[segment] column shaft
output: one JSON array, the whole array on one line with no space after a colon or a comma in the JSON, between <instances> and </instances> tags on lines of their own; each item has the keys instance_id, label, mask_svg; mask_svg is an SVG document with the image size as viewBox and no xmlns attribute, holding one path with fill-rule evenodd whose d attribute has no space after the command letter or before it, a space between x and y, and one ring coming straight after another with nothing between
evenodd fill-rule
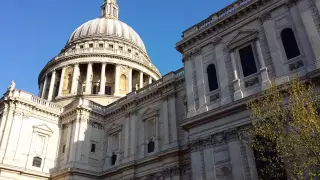
<instances>
[{"instance_id":1,"label":"column shaft","mask_svg":"<svg viewBox=\"0 0 320 180\"><path fill-rule=\"evenodd\" d=\"M149 76L149 84L152 84L152 78L153 77Z\"/></svg>"},{"instance_id":2,"label":"column shaft","mask_svg":"<svg viewBox=\"0 0 320 180\"><path fill-rule=\"evenodd\" d=\"M72 85L71 90L71 94L73 95L77 95L78 89L78 82L80 74L79 65L80 64L75 64L73 70Z\"/></svg>"},{"instance_id":3,"label":"column shaft","mask_svg":"<svg viewBox=\"0 0 320 180\"><path fill-rule=\"evenodd\" d=\"M133 69L129 68L128 77L128 91L129 93L132 92L132 70Z\"/></svg>"},{"instance_id":4,"label":"column shaft","mask_svg":"<svg viewBox=\"0 0 320 180\"><path fill-rule=\"evenodd\" d=\"M91 89L92 83L92 77L93 79L92 70L92 63L88 63L87 69L86 84L85 90L85 94L91 94L91 93L92 87Z\"/></svg>"},{"instance_id":5,"label":"column shaft","mask_svg":"<svg viewBox=\"0 0 320 180\"><path fill-rule=\"evenodd\" d=\"M62 92L64 83L64 79L66 68L67 67L63 67L61 73L60 81L58 93L58 97L61 97L62 96Z\"/></svg>"},{"instance_id":6,"label":"column shaft","mask_svg":"<svg viewBox=\"0 0 320 180\"><path fill-rule=\"evenodd\" d=\"M106 70L106 63L102 63L101 74L100 86L100 90L99 94L101 95L105 95L105 91L106 77L105 78Z\"/></svg>"},{"instance_id":7,"label":"column shaft","mask_svg":"<svg viewBox=\"0 0 320 180\"><path fill-rule=\"evenodd\" d=\"M119 95L119 85L120 81L119 83L120 79L120 66L118 65L116 65L115 70L115 86L114 95L117 96Z\"/></svg>"},{"instance_id":8,"label":"column shaft","mask_svg":"<svg viewBox=\"0 0 320 180\"><path fill-rule=\"evenodd\" d=\"M51 76L51 80L49 90L48 99L50 102L53 98L53 94L55 82L56 76L56 71L53 71Z\"/></svg>"},{"instance_id":9,"label":"column shaft","mask_svg":"<svg viewBox=\"0 0 320 180\"><path fill-rule=\"evenodd\" d=\"M140 76L139 87L140 89L143 88L143 73L144 72L140 71L140 75L139 78Z\"/></svg>"},{"instance_id":10,"label":"column shaft","mask_svg":"<svg viewBox=\"0 0 320 180\"><path fill-rule=\"evenodd\" d=\"M40 83L40 87L39 91L38 96L41 97L43 89L44 83L45 82L40 82L41 84Z\"/></svg>"},{"instance_id":11,"label":"column shaft","mask_svg":"<svg viewBox=\"0 0 320 180\"><path fill-rule=\"evenodd\" d=\"M42 98L44 99L45 97L47 87L47 83L48 79L47 74L45 77L43 89L41 97Z\"/></svg>"}]
</instances>

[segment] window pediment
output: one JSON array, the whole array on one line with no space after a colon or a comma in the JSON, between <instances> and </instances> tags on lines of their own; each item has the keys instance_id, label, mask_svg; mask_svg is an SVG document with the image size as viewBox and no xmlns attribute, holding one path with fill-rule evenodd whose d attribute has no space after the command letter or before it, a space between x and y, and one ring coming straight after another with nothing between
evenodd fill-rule
<instances>
[{"instance_id":1,"label":"window pediment","mask_svg":"<svg viewBox=\"0 0 320 180\"><path fill-rule=\"evenodd\" d=\"M234 49L250 41L252 41L258 38L259 32L259 30L255 29L247 29L245 30L240 30L232 39L232 40L227 43L227 46L229 49L230 50Z\"/></svg>"},{"instance_id":2,"label":"window pediment","mask_svg":"<svg viewBox=\"0 0 320 180\"><path fill-rule=\"evenodd\" d=\"M33 126L34 133L35 132L36 132L44 134L50 136L54 133L53 132L46 124L41 124L43 125Z\"/></svg>"},{"instance_id":3,"label":"window pediment","mask_svg":"<svg viewBox=\"0 0 320 180\"><path fill-rule=\"evenodd\" d=\"M158 115L158 111L154 109L150 108L146 109L141 115L142 119L144 120L154 117Z\"/></svg>"}]
</instances>

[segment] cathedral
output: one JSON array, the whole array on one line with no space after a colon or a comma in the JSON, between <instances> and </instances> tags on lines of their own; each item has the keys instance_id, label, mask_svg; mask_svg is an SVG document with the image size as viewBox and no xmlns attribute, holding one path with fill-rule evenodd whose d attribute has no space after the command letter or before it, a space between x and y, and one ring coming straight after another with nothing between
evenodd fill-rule
<instances>
[{"instance_id":1,"label":"cathedral","mask_svg":"<svg viewBox=\"0 0 320 180\"><path fill-rule=\"evenodd\" d=\"M292 77L297 76L315 82L320 74L320 0L238 0L182 32L182 39L176 45L176 49L182 54L184 67L165 75L161 75L148 56L146 48L140 36L128 25L119 20L119 7L116 0L104 0L101 10L101 16L83 24L74 31L58 55L51 59L41 71L38 78L39 94L35 95L16 88L13 80L0 101L0 180L239 180L259 180L259 172L254 151L248 144L243 132L250 124L250 114L246 107L246 102L267 88L272 80L279 85L289 81Z\"/></svg>"}]
</instances>

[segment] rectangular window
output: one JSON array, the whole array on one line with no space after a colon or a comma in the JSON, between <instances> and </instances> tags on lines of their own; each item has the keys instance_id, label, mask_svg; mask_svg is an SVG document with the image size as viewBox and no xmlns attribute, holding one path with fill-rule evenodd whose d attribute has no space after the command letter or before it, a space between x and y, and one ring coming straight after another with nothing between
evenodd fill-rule
<instances>
[{"instance_id":1,"label":"rectangular window","mask_svg":"<svg viewBox=\"0 0 320 180\"><path fill-rule=\"evenodd\" d=\"M99 48L103 48L103 44L101 42L99 45Z\"/></svg>"},{"instance_id":2,"label":"rectangular window","mask_svg":"<svg viewBox=\"0 0 320 180\"><path fill-rule=\"evenodd\" d=\"M85 47L82 45L80 45L80 49L83 49Z\"/></svg>"},{"instance_id":3,"label":"rectangular window","mask_svg":"<svg viewBox=\"0 0 320 180\"><path fill-rule=\"evenodd\" d=\"M93 44L89 44L89 48L93 48Z\"/></svg>"},{"instance_id":4,"label":"rectangular window","mask_svg":"<svg viewBox=\"0 0 320 180\"><path fill-rule=\"evenodd\" d=\"M109 48L112 49L113 49L113 45L111 44L109 44Z\"/></svg>"},{"instance_id":5,"label":"rectangular window","mask_svg":"<svg viewBox=\"0 0 320 180\"><path fill-rule=\"evenodd\" d=\"M132 50L130 49L128 49L128 53L131 53Z\"/></svg>"},{"instance_id":6,"label":"rectangular window","mask_svg":"<svg viewBox=\"0 0 320 180\"><path fill-rule=\"evenodd\" d=\"M122 52L123 48L122 46L121 46L119 46L119 50L121 50Z\"/></svg>"},{"instance_id":7,"label":"rectangular window","mask_svg":"<svg viewBox=\"0 0 320 180\"><path fill-rule=\"evenodd\" d=\"M65 153L65 149L66 145L63 145L62 149L62 153Z\"/></svg>"},{"instance_id":8,"label":"rectangular window","mask_svg":"<svg viewBox=\"0 0 320 180\"><path fill-rule=\"evenodd\" d=\"M93 92L91 93L95 94L98 94L99 90L99 85L94 85L93 88Z\"/></svg>"},{"instance_id":9,"label":"rectangular window","mask_svg":"<svg viewBox=\"0 0 320 180\"><path fill-rule=\"evenodd\" d=\"M254 56L253 50L251 45L249 45L239 50L240 59L243 73L243 76L246 77L251 75L257 72L257 69Z\"/></svg>"},{"instance_id":10,"label":"rectangular window","mask_svg":"<svg viewBox=\"0 0 320 180\"><path fill-rule=\"evenodd\" d=\"M96 144L92 144L91 147L91 152L94 153L96 148Z\"/></svg>"}]
</instances>

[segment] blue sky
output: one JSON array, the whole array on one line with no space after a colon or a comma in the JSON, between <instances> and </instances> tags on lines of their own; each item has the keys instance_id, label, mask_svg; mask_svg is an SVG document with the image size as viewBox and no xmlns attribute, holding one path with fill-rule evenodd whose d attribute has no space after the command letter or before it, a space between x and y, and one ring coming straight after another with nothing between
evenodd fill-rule
<instances>
[{"instance_id":1,"label":"blue sky","mask_svg":"<svg viewBox=\"0 0 320 180\"><path fill-rule=\"evenodd\" d=\"M103 0L44 0L8 0L2 2L0 6L0 36L1 40L0 47L0 93L4 93L11 80L15 81L18 89L22 89L32 93L37 94L38 90L37 78L39 73L46 63L62 49L70 35L74 30L83 23L89 20L100 16L100 7ZM233 0L164 0L160 1L150 0L117 0L120 7L120 20L128 24L137 31L142 38L146 46L149 55L152 61L162 74L181 68L183 66L180 53L175 50L175 43L181 40L182 31L199 22L220 9L233 2Z\"/></svg>"}]
</instances>

